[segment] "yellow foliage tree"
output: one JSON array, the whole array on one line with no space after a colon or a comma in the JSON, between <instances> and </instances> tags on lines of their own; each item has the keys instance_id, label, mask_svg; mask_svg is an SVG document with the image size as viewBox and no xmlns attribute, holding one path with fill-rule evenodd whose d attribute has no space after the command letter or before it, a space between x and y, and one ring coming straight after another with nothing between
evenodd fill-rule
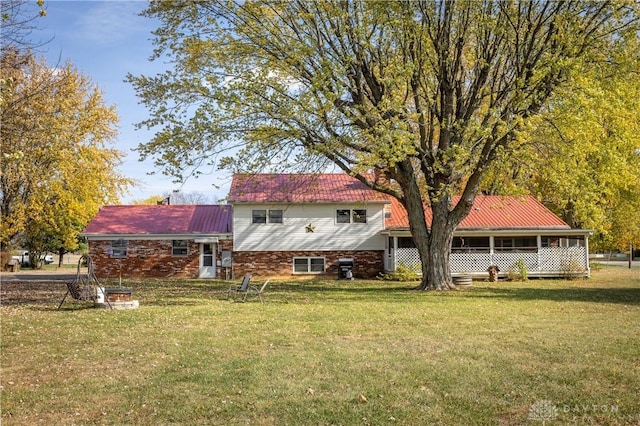
<instances>
[{"instance_id":1,"label":"yellow foliage tree","mask_svg":"<svg viewBox=\"0 0 640 426\"><path fill-rule=\"evenodd\" d=\"M502 194L524 191L535 194L572 226L595 230L591 246L594 250L616 248L626 251L630 244L640 247L640 120L640 35L636 32L629 32L612 40L608 50L595 53L573 70L571 87L560 89L540 118L536 121L513 154L503 158L502 167L494 169L485 181L484 188L487 192Z\"/></svg>"},{"instance_id":2,"label":"yellow foliage tree","mask_svg":"<svg viewBox=\"0 0 640 426\"><path fill-rule=\"evenodd\" d=\"M2 225L0 229L0 242L5 250L21 236L21 243L33 254L30 259L39 259L39 254L48 251L55 251L61 254L78 247L78 235L103 204L117 202L119 196L134 182L115 171L124 154L110 146L116 135L117 114L114 107L105 105L101 91L69 63L57 68L48 67L44 60L37 60L33 54L12 49L2 51L2 87L0 140L2 152L0 183L0 210L2 214Z\"/></svg>"}]
</instances>

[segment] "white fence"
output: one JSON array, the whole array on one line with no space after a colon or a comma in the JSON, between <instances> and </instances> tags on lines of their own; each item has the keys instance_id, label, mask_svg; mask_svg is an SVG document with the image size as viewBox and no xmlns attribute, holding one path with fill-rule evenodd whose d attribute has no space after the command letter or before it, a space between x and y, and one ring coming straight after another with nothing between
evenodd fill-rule
<instances>
[{"instance_id":1,"label":"white fence","mask_svg":"<svg viewBox=\"0 0 640 426\"><path fill-rule=\"evenodd\" d=\"M535 252L505 252L483 253L451 253L450 257L451 273L486 274L488 266L497 265L503 275L511 271L517 271L519 262L523 262L530 276L553 276L588 275L588 258L585 247L564 247L560 248L540 248ZM403 264L407 266L421 265L417 248L399 248L392 251L390 264L395 269L398 265Z\"/></svg>"}]
</instances>

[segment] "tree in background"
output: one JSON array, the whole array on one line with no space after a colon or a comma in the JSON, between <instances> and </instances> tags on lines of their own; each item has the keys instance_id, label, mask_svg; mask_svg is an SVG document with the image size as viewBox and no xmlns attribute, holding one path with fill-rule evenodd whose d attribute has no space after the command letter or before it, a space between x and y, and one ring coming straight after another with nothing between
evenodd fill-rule
<instances>
[{"instance_id":1,"label":"tree in background","mask_svg":"<svg viewBox=\"0 0 640 426\"><path fill-rule=\"evenodd\" d=\"M109 146L116 134L117 115L113 107L105 105L101 91L68 63L58 68L51 68L43 61L38 61L33 54L6 48L2 53L2 87L0 140L2 155L0 182L0 211L2 215L2 224L0 228L0 243L5 251L17 239L31 254L30 259L40 259L40 254L51 251L63 254L78 248L78 235L103 204L116 201L132 182L116 171L123 154Z\"/></svg>"},{"instance_id":2,"label":"tree in background","mask_svg":"<svg viewBox=\"0 0 640 426\"><path fill-rule=\"evenodd\" d=\"M492 194L512 194L519 191L536 194L542 202L553 210L572 226L595 230L590 245L593 250L619 249L626 252L630 245L640 246L640 122L640 53L639 35L635 30L617 35L611 42L609 49L598 52L581 63L572 73L572 87L559 90L518 148L486 177L483 189Z\"/></svg>"},{"instance_id":3,"label":"tree in background","mask_svg":"<svg viewBox=\"0 0 640 426\"><path fill-rule=\"evenodd\" d=\"M162 195L156 195L140 200L133 200L130 204L137 205L156 205L160 204L179 205L201 205L212 204L211 198L200 192L190 192L175 191Z\"/></svg>"},{"instance_id":4,"label":"tree in background","mask_svg":"<svg viewBox=\"0 0 640 426\"><path fill-rule=\"evenodd\" d=\"M2 36L0 39L0 48L5 49L21 50L33 48L34 46L31 36L34 31L38 30L37 19L46 16L45 0L2 0L0 3L0 20L2 31ZM34 45L40 45L47 42L41 42Z\"/></svg>"},{"instance_id":5,"label":"tree in background","mask_svg":"<svg viewBox=\"0 0 640 426\"><path fill-rule=\"evenodd\" d=\"M219 0L204 2L153 1L145 14L162 22L156 33L156 58L171 61L173 69L155 76L128 76L143 102L149 109L152 117L140 125L158 129L153 140L138 147L143 157L153 156L166 173L182 178L214 160L233 170L285 169L292 170L331 163L374 189L395 196L407 209L411 232L422 262L422 288L453 288L448 258L455 228L470 211L484 175L501 155L508 154L554 93L567 82L578 59L607 48L612 33L637 22L633 2L593 1L560 2L436 1L389 2L385 1L327 1L311 3L304 0L253 2ZM233 157L218 159L221 152L242 145ZM433 220L427 224L423 205L431 206Z\"/></svg>"}]
</instances>

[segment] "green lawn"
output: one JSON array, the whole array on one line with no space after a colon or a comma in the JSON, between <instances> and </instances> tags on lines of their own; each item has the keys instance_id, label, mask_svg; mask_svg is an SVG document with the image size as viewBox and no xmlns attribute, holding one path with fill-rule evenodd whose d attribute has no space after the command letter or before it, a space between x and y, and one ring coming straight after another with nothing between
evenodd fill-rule
<instances>
[{"instance_id":1,"label":"green lawn","mask_svg":"<svg viewBox=\"0 0 640 426\"><path fill-rule=\"evenodd\" d=\"M2 284L2 318L2 424L190 424L363 425L470 424L640 424L640 269L603 268L586 281L531 280L519 283L475 283L473 289L448 292L418 292L410 290L411 284L376 281L277 281L267 289L266 302L233 303L225 299L228 283L216 281L127 281L141 307L134 311L108 311L67 302L59 312L55 309L65 290L60 284Z\"/></svg>"}]
</instances>

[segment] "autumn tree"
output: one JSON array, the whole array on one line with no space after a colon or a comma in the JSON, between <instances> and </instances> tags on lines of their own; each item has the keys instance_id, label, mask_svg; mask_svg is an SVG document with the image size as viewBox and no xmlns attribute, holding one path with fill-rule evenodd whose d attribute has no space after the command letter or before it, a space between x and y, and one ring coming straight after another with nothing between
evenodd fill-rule
<instances>
[{"instance_id":1,"label":"autumn tree","mask_svg":"<svg viewBox=\"0 0 640 426\"><path fill-rule=\"evenodd\" d=\"M0 3L0 23L2 30L2 36L0 39L0 48L5 49L21 50L28 49L45 44L46 41L33 42L32 33L38 30L38 19L47 15L44 0L2 0Z\"/></svg>"},{"instance_id":2,"label":"autumn tree","mask_svg":"<svg viewBox=\"0 0 640 426\"><path fill-rule=\"evenodd\" d=\"M291 169L323 158L378 191L395 196L408 211L411 232L422 262L422 288L453 288L448 257L455 228L469 212L484 174L492 167L499 154L506 153L558 88L567 82L576 60L606 46L611 34L636 22L632 3L608 1L547 2L459 1L230 1L153 1L145 14L162 22L155 34L156 57L171 63L173 68L156 76L128 77L152 115L143 125L158 131L152 141L139 147L142 157L153 156L165 172L181 177L238 143L244 144L236 155L219 160L224 167L236 168L285 167ZM423 205L430 205L434 218L427 224Z\"/></svg>"},{"instance_id":3,"label":"autumn tree","mask_svg":"<svg viewBox=\"0 0 640 426\"><path fill-rule=\"evenodd\" d=\"M4 251L19 237L22 245L30 251L32 259L39 259L41 253L52 251L58 252L61 258L64 253L77 247L79 234L103 204L117 201L119 195L133 182L116 172L123 154L111 146L116 133L117 116L114 107L105 105L101 91L69 63L57 68L49 68L44 60L37 60L31 53L8 49L2 52L2 91L0 125L0 140L2 155L0 182L0 210L2 217L0 240Z\"/></svg>"},{"instance_id":4,"label":"autumn tree","mask_svg":"<svg viewBox=\"0 0 640 426\"><path fill-rule=\"evenodd\" d=\"M484 178L483 190L495 194L509 194L520 191L534 194L572 226L594 230L594 234L590 241L590 247L597 250L616 248L626 251L630 244L640 245L640 133L640 60L640 34L634 30L617 34L606 50L596 52L581 62L571 73L572 86L559 89L511 155L507 157Z\"/></svg>"}]
</instances>

